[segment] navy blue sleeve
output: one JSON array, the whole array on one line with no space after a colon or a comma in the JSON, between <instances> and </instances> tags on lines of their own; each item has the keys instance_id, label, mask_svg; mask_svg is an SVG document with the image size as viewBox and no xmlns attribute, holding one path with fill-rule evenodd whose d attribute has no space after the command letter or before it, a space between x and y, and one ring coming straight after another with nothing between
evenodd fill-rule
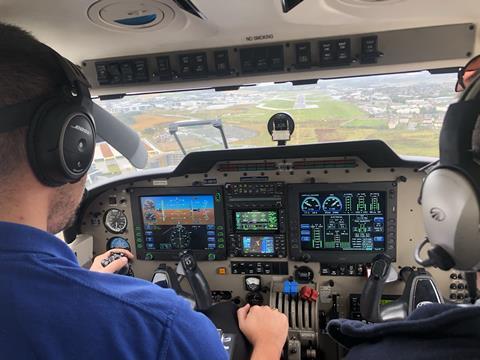
<instances>
[{"instance_id":1,"label":"navy blue sleeve","mask_svg":"<svg viewBox=\"0 0 480 360\"><path fill-rule=\"evenodd\" d=\"M178 305L177 312L171 324L168 345L160 359L186 359L193 360L195 359L224 360L228 359L228 355L223 346L215 326L205 315L191 310L190 306L183 298Z\"/></svg>"}]
</instances>

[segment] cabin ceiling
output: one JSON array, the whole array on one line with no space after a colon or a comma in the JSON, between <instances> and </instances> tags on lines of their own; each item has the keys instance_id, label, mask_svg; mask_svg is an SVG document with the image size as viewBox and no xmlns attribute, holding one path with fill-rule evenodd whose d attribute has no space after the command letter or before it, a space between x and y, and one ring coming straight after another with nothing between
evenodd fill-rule
<instances>
[{"instance_id":1,"label":"cabin ceiling","mask_svg":"<svg viewBox=\"0 0 480 360\"><path fill-rule=\"evenodd\" d=\"M99 2L88 0L0 0L0 21L16 24L31 32L40 39L76 63L88 59L163 52L246 44L250 43L249 37L267 35L267 39L256 43L364 33L447 24L470 23L478 24L480 17L480 7L477 0L442 1L436 0L304 0L287 13L282 12L282 0L191 0L204 18L197 17L179 7L178 3L172 0L103 0ZM107 25L108 20L128 21L130 17L156 16L155 25L146 29L136 25L128 29ZM474 48L479 49L478 31Z\"/></svg>"}]
</instances>

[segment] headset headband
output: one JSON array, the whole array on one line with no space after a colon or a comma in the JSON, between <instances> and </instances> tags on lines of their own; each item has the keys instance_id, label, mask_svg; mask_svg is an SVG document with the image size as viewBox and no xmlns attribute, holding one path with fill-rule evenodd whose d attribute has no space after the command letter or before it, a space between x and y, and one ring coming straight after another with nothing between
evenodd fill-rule
<instances>
[{"instance_id":1,"label":"headset headband","mask_svg":"<svg viewBox=\"0 0 480 360\"><path fill-rule=\"evenodd\" d=\"M15 104L0 108L0 133L9 132L21 127L27 126L34 115L39 106L52 97L56 95L64 96L68 96L72 102L76 100L85 104L91 101L89 90L90 84L78 67L49 47L42 43L40 47L47 52L62 70L64 80L56 94L43 95Z\"/></svg>"},{"instance_id":2,"label":"headset headband","mask_svg":"<svg viewBox=\"0 0 480 360\"><path fill-rule=\"evenodd\" d=\"M106 141L130 161L131 164L137 168L143 168L147 165L148 156L147 152L138 134L107 111L92 101L89 92L90 84L79 68L68 60L64 58L45 44L41 44L42 49L51 56L52 60L56 62L62 70L61 73L64 78L60 85L59 92L34 98L20 103L7 106L0 109L0 133L8 132L21 127L27 126L38 108L49 98L61 95L73 102L76 101L80 102L82 106L90 112L95 121L97 135L97 139L102 139ZM27 54L29 57L33 54Z\"/></svg>"},{"instance_id":3,"label":"headset headband","mask_svg":"<svg viewBox=\"0 0 480 360\"><path fill-rule=\"evenodd\" d=\"M480 200L480 174L479 167L474 162L474 155L472 145L472 137L480 112L480 100L474 100L462 101L450 105L448 110L445 116L440 135L440 162L438 168L446 168L453 169L462 173L473 185Z\"/></svg>"}]
</instances>

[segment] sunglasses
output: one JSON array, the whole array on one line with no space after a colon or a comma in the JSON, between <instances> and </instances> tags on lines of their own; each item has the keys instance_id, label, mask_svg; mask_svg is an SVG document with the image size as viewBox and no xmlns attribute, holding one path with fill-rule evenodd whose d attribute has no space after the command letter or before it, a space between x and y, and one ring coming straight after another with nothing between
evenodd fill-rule
<instances>
[{"instance_id":1,"label":"sunglasses","mask_svg":"<svg viewBox=\"0 0 480 360\"><path fill-rule=\"evenodd\" d=\"M480 68L480 55L478 55L473 58L463 67L459 68L457 82L455 88L455 92L461 92L465 90L465 89L471 82L479 72Z\"/></svg>"}]
</instances>

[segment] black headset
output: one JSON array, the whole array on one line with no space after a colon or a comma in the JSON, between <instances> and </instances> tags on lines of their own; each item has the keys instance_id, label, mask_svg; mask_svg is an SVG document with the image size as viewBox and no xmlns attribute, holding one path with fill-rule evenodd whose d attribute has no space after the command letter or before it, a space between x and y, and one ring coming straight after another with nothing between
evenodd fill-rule
<instances>
[{"instance_id":1,"label":"black headset","mask_svg":"<svg viewBox=\"0 0 480 360\"><path fill-rule=\"evenodd\" d=\"M480 81L478 77L462 95L461 99L457 103L450 105L444 120L440 135L440 157L438 162L425 178L420 197L427 237L417 248L415 252L415 259L421 266L436 266L443 270L454 268L461 270L480 270L480 165L475 156L472 145L472 135L480 137L478 130L480 113ZM428 242L432 245L425 260L421 258L420 252Z\"/></svg>"},{"instance_id":2,"label":"black headset","mask_svg":"<svg viewBox=\"0 0 480 360\"><path fill-rule=\"evenodd\" d=\"M64 78L63 84L52 94L35 98L24 102L8 106L0 109L0 133L8 132L24 126L28 126L26 144L29 162L32 169L39 181L47 186L54 187L77 182L87 173L94 158L96 133L94 119L92 115L92 102L89 91L90 85L77 66L66 59L47 46L43 45L47 51L51 55L52 61L56 62Z\"/></svg>"}]
</instances>

